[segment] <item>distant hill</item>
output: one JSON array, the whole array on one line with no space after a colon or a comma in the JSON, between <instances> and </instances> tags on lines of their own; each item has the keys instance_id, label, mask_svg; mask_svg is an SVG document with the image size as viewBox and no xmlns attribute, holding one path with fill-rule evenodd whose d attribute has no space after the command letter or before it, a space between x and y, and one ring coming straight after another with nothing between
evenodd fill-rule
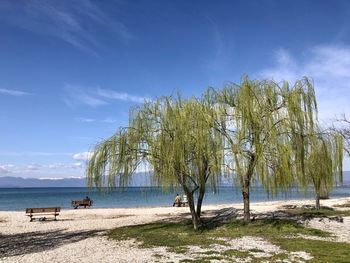
<instances>
[{"instance_id":1,"label":"distant hill","mask_svg":"<svg viewBox=\"0 0 350 263\"><path fill-rule=\"evenodd\" d=\"M41 179L31 178L13 177L7 176L5 177L0 177L0 188L19 188L42 187L85 187L86 185L85 178L73 178L51 179Z\"/></svg>"},{"instance_id":2,"label":"distant hill","mask_svg":"<svg viewBox=\"0 0 350 263\"><path fill-rule=\"evenodd\" d=\"M6 176L4 177L0 177L0 188L20 188L43 187L86 187L86 178L73 178L51 179L47 179L27 178ZM144 176L144 174L135 174L129 185L132 186L150 186L151 184L150 182L151 174L148 174L148 176ZM344 171L343 185L350 186L350 171ZM232 185L232 182L228 183L223 181L221 185Z\"/></svg>"},{"instance_id":3,"label":"distant hill","mask_svg":"<svg viewBox=\"0 0 350 263\"><path fill-rule=\"evenodd\" d=\"M0 188L21 188L44 187L86 187L86 181L85 177L81 178L65 178L49 179L27 178L19 177L5 176L0 178ZM142 172L142 177L140 173L136 173L132 178L129 185L132 186L151 186L150 179L151 175L145 176Z\"/></svg>"}]
</instances>

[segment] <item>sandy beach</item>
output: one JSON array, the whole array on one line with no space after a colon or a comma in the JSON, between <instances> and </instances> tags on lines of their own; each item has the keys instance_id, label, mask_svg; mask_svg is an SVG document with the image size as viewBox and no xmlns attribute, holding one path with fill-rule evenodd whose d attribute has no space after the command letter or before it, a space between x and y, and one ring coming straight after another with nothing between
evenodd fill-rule
<instances>
[{"instance_id":1,"label":"sandy beach","mask_svg":"<svg viewBox=\"0 0 350 263\"><path fill-rule=\"evenodd\" d=\"M138 248L133 241L118 242L107 238L105 234L108 230L123 226L147 223L165 219L172 219L189 216L189 207L156 207L152 208L114 209L92 209L62 210L56 221L51 220L30 222L24 211L16 212L0 211L0 262L154 262L159 261L159 255L166 255L167 261L180 262L181 255L169 253L164 247L148 249ZM327 220L310 220L306 224L314 228L328 231L334 234L332 241L350 242L350 217L344 217L343 222ZM251 204L252 213L256 215L276 211L284 205L314 205L314 200L294 200L290 201L276 201L256 203ZM230 209L238 211L242 208L242 204L229 204L225 205L208 205L203 207L204 216L219 210ZM245 237L241 242L267 250L272 249L278 249L258 238ZM322 200L322 205L331 207L343 204L350 201L350 197L336 199Z\"/></svg>"}]
</instances>

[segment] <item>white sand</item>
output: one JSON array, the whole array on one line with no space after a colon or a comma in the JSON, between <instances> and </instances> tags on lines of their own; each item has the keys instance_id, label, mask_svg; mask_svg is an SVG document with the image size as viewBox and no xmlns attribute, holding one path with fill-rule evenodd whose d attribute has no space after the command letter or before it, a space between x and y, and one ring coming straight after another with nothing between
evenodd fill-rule
<instances>
[{"instance_id":1,"label":"white sand","mask_svg":"<svg viewBox=\"0 0 350 263\"><path fill-rule=\"evenodd\" d=\"M61 211L57 221L39 221L29 222L29 217L25 216L25 212L0 212L0 262L157 262L172 261L177 262L182 259L187 258L192 255L183 255L167 252L166 248L142 249L137 247L133 241L117 242L109 239L104 235L106 230L122 226L153 222L158 220L180 216L189 216L189 208L157 207L155 208L111 209L88 209L66 210ZM345 217L343 223L329 220L312 220L306 223L312 227L331 232L336 236L332 240L337 241L350 242L350 217ZM253 213L264 213L278 210L283 205L295 205L314 204L314 200L297 200L293 201L275 201L250 204ZM265 250L268 255L271 251L280 250L271 244L258 238L245 237L239 240L232 241L232 247L241 249L254 247ZM203 207L204 215L219 209L232 208L243 209L241 204L234 205L211 205ZM321 205L332 206L345 203L350 201L350 197L338 199L322 200ZM310 255L300 254L295 256L305 260L310 259ZM160 260L159 255L163 256Z\"/></svg>"}]
</instances>

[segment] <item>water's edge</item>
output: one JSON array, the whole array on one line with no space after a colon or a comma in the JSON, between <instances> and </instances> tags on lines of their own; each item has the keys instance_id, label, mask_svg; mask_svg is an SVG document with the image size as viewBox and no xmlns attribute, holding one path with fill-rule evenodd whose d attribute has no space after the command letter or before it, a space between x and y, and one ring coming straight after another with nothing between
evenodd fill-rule
<instances>
[{"instance_id":1,"label":"water's edge","mask_svg":"<svg viewBox=\"0 0 350 263\"><path fill-rule=\"evenodd\" d=\"M130 208L171 206L175 197L176 193L183 194L180 189L168 189L165 192L163 188L153 187L134 187L120 188L109 193L87 188L80 187L66 188L0 188L0 211L20 211L30 207L60 207L66 209L71 209L71 200L81 200L88 195L94 202L93 208ZM241 189L238 187L226 186L228 187L220 187L216 193L211 187L207 190L204 201L204 205L217 204L225 204L240 203L242 199L241 194ZM314 196L312 191L302 192L292 189L285 193L280 193L275 196L271 196L267 195L266 191L260 187L251 187L251 202L298 199L312 199ZM334 189L330 196L331 198L350 197L350 186L342 186Z\"/></svg>"}]
</instances>

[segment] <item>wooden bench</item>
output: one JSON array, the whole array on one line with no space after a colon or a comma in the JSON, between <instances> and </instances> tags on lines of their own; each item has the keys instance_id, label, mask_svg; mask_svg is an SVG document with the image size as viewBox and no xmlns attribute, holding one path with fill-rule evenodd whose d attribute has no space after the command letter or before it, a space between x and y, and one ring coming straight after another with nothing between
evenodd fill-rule
<instances>
[{"instance_id":1,"label":"wooden bench","mask_svg":"<svg viewBox=\"0 0 350 263\"><path fill-rule=\"evenodd\" d=\"M49 207L47 208L26 208L26 215L30 217L30 221L32 221L34 220L33 216L40 215L50 215L54 216L54 220L56 220L56 216L58 216L60 211L60 207Z\"/></svg>"},{"instance_id":2,"label":"wooden bench","mask_svg":"<svg viewBox=\"0 0 350 263\"><path fill-rule=\"evenodd\" d=\"M73 206L75 210L76 209L80 206L84 206L84 208L92 206L93 202L93 200L74 200L71 202L72 208Z\"/></svg>"}]
</instances>

